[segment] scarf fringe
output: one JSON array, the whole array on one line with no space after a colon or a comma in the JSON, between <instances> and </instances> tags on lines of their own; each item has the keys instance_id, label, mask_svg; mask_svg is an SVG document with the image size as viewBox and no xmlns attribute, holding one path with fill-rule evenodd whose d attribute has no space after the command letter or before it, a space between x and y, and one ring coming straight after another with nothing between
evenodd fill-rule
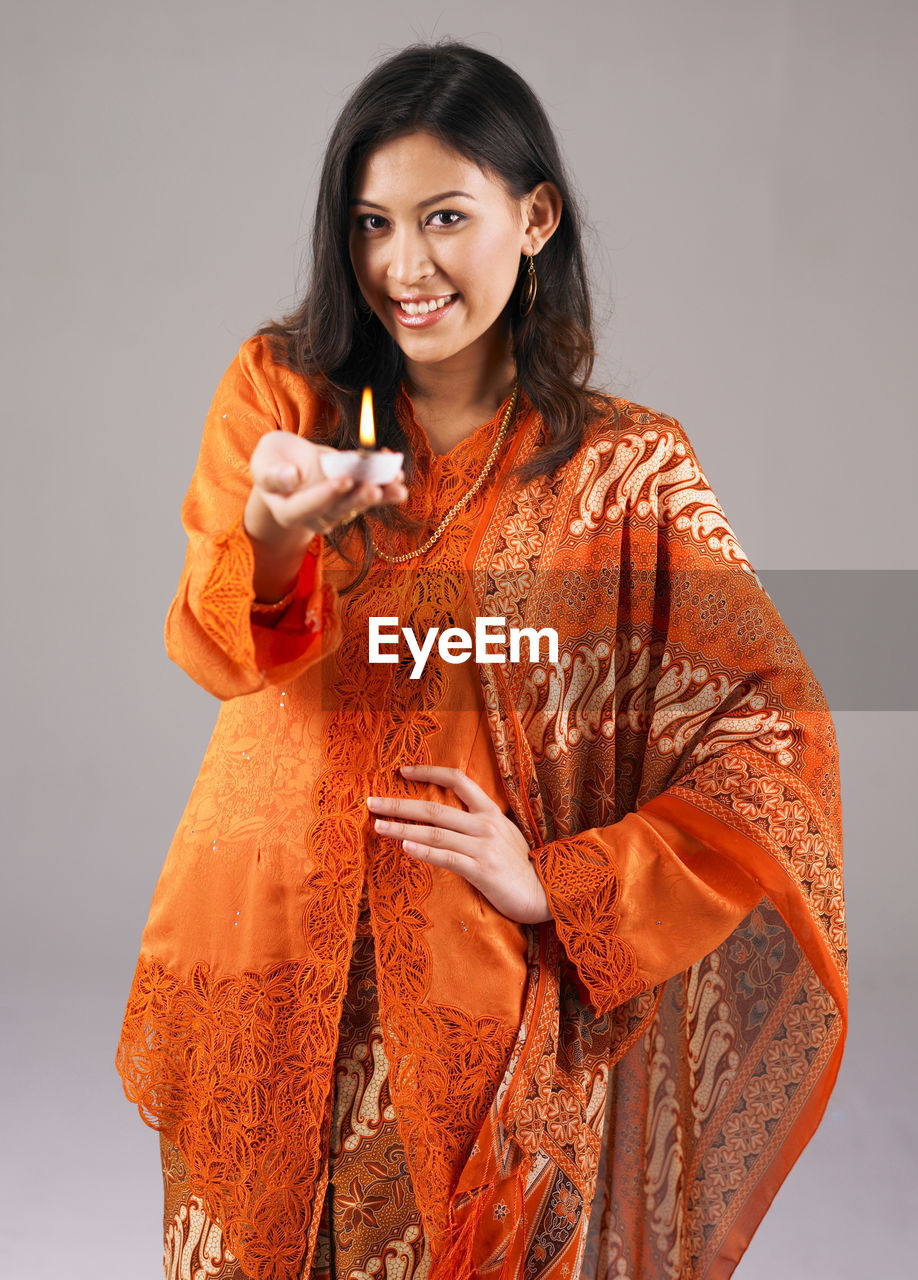
<instances>
[{"instance_id":1,"label":"scarf fringe","mask_svg":"<svg viewBox=\"0 0 918 1280\"><path fill-rule=\"evenodd\" d=\"M512 1280L521 1274L525 1251L526 1229L525 1200L528 1162L521 1152L512 1180L498 1177L496 1173L471 1192L462 1193L469 1200L456 1212L455 1198L449 1204L447 1226L440 1246L435 1249L430 1280L475 1280L486 1275L489 1280ZM482 1271L479 1266L485 1259L476 1258L476 1245L480 1238L480 1230L488 1209L494 1208L502 1201L512 1201L506 1208L510 1219L494 1265Z\"/></svg>"}]
</instances>

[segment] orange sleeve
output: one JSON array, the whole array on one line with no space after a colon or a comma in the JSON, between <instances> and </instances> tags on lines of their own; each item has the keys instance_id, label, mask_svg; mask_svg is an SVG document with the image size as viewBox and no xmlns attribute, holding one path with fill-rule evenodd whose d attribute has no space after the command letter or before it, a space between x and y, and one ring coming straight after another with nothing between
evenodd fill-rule
<instances>
[{"instance_id":1,"label":"orange sleeve","mask_svg":"<svg viewBox=\"0 0 918 1280\"><path fill-rule=\"evenodd\" d=\"M336 591L322 582L321 540L317 535L303 559L293 598L282 612L269 615L253 614L255 552L243 525L245 507L252 485L248 462L259 438L268 431L282 429L261 359L262 346L251 339L242 346L220 382L206 418L196 468L181 508L181 519L188 538L185 561L178 588L165 620L164 637L167 654L199 685L222 701L293 679L341 641Z\"/></svg>"},{"instance_id":2,"label":"orange sleeve","mask_svg":"<svg viewBox=\"0 0 918 1280\"><path fill-rule=\"evenodd\" d=\"M687 969L722 943L762 898L762 887L735 860L653 812L654 800L614 824L547 843L532 852L535 868L545 889L557 932L596 1010L601 1013Z\"/></svg>"}]
</instances>

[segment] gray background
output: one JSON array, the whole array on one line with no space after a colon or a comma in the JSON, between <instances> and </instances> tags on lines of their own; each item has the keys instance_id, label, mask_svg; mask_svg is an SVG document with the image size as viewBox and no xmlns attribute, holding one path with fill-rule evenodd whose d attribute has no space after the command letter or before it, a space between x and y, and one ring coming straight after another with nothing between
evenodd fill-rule
<instances>
[{"instance_id":1,"label":"gray background","mask_svg":"<svg viewBox=\"0 0 918 1280\"><path fill-rule=\"evenodd\" d=\"M553 119L592 224L590 251L603 316L601 382L683 422L740 541L804 648L833 705L841 749L852 975L849 1048L822 1127L794 1167L736 1273L745 1280L908 1276L916 1253L916 1112L905 1081L914 1075L914 735L916 704L907 608L914 601L915 354L915 5L894 0L648 0L632 3L352 3L330 7L280 1L6 3L3 27L3 332L6 703L3 720L5 1045L2 1274L10 1280L143 1280L161 1275L161 1186L157 1141L123 1097L112 1059L150 897L214 722L217 704L165 658L161 631L185 552L179 516L211 394L242 340L297 296L323 141L347 94L376 58L418 38L458 35L509 61L535 86ZM829 569L843 586L825 609L817 596Z\"/></svg>"}]
</instances>

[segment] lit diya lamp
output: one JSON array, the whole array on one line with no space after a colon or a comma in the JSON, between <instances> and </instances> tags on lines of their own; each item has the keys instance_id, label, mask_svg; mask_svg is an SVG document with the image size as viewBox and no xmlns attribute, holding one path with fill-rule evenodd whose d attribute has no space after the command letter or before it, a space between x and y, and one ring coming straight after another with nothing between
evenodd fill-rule
<instances>
[{"instance_id":1,"label":"lit diya lamp","mask_svg":"<svg viewBox=\"0 0 918 1280\"><path fill-rule=\"evenodd\" d=\"M358 483L367 483L383 485L395 479L401 467L404 455L386 448L376 449L371 389L368 385L363 392L359 429L360 448L356 450L323 450L320 454L320 465L327 478L332 479L342 476L350 476Z\"/></svg>"}]
</instances>

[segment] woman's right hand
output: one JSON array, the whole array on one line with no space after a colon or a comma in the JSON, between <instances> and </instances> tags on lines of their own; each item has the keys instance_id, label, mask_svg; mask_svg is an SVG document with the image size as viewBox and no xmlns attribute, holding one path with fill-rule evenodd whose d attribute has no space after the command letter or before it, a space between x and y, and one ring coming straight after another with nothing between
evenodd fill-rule
<instances>
[{"instance_id":1,"label":"woman's right hand","mask_svg":"<svg viewBox=\"0 0 918 1280\"><path fill-rule=\"evenodd\" d=\"M249 460L253 486L245 510L244 527L251 538L270 548L306 547L316 533L327 534L335 525L348 522L370 507L405 501L408 495L401 469L395 480L384 485L356 483L350 478L327 479L320 466L320 454L334 452L328 446L318 445L286 431L271 431L260 438Z\"/></svg>"}]
</instances>

